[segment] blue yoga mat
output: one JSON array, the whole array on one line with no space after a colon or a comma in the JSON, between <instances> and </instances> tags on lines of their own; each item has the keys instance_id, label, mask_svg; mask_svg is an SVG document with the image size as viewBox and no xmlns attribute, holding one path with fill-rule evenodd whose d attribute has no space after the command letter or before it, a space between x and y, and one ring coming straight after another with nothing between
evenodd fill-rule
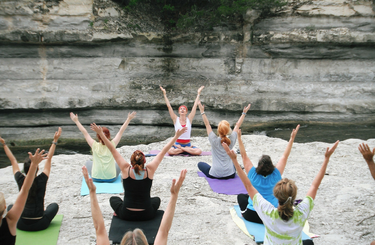
<instances>
[{"instance_id":1,"label":"blue yoga mat","mask_svg":"<svg viewBox=\"0 0 375 245\"><path fill-rule=\"evenodd\" d=\"M106 182L94 182L94 183L96 187L96 193L98 194L102 193L117 194L122 193L124 192L121 180L121 173L120 176L113 182L110 183ZM89 194L89 190L85 181L83 177L82 179L81 190L81 196L84 196Z\"/></svg>"},{"instance_id":2,"label":"blue yoga mat","mask_svg":"<svg viewBox=\"0 0 375 245\"><path fill-rule=\"evenodd\" d=\"M263 224L260 224L248 221L243 218L240 210L239 205L235 205L234 208L238 217L242 220L245 226L247 231L250 235L254 236L254 241L257 243L264 243L265 227ZM303 232L302 233L302 240L311 240L311 238ZM235 223L241 228L242 229L239 224Z\"/></svg>"},{"instance_id":3,"label":"blue yoga mat","mask_svg":"<svg viewBox=\"0 0 375 245\"><path fill-rule=\"evenodd\" d=\"M247 193L246 189L243 184L241 180L237 174L236 173L235 178L227 179L215 179L207 177L203 172L198 171L198 176L201 177L205 177L205 178L209 184L212 190L217 193L222 194L232 195L245 194Z\"/></svg>"}]
</instances>

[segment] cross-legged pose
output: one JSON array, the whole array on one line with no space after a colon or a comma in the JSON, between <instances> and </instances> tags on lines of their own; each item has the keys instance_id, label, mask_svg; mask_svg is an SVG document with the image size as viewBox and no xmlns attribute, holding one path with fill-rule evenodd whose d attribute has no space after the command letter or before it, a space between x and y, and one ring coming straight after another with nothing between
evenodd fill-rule
<instances>
[{"instance_id":1,"label":"cross-legged pose","mask_svg":"<svg viewBox=\"0 0 375 245\"><path fill-rule=\"evenodd\" d=\"M154 242L155 245L166 245L168 236L172 223L175 211L179 191L186 176L187 171L186 169L181 171L180 176L178 180L172 179L172 185L170 190L171 194L171 197L165 212L162 219L158 232ZM89 178L87 170L85 166L82 169L85 180L89 189L92 215L94 226L96 231L97 245L108 245L110 244L106 229L105 228L104 220L100 209L96 195L96 188L91 178ZM121 242L121 245L148 245L147 239L143 232L139 229L134 229L136 230L126 232Z\"/></svg>"},{"instance_id":2,"label":"cross-legged pose","mask_svg":"<svg viewBox=\"0 0 375 245\"><path fill-rule=\"evenodd\" d=\"M241 130L238 131L238 139L240 152L243 160L245 171L252 184L266 200L276 207L278 207L278 203L277 199L273 194L273 190L276 183L280 181L286 165L289 155L291 151L294 140L298 132L300 125L296 125L298 126L293 130L291 134L290 139L284 152L282 156L278 162L275 167L272 162L270 156L266 155L262 155L260 159L256 168L253 165L251 161L248 157L244 146L241 137ZM262 221L253 207L253 203L251 198L246 194L239 194L237 198L241 211L242 215L246 220L251 221L257 223L262 223Z\"/></svg>"},{"instance_id":3,"label":"cross-legged pose","mask_svg":"<svg viewBox=\"0 0 375 245\"><path fill-rule=\"evenodd\" d=\"M91 148L93 156L93 161L87 161L86 164L89 173L95 182L114 182L117 178L119 176L120 170L107 146L104 143L103 139L97 134L98 142L93 139L79 121L78 115L71 112L70 117L77 126L84 136L88 144ZM137 112L128 113L128 116L126 120L113 140L110 141L113 146L116 147L120 141L123 134L125 130L130 122L135 116ZM110 132L107 127L102 127L105 137L110 140Z\"/></svg>"},{"instance_id":4,"label":"cross-legged pose","mask_svg":"<svg viewBox=\"0 0 375 245\"><path fill-rule=\"evenodd\" d=\"M195 101L191 111L187 117L188 110L185 105L181 105L178 110L179 116L177 116L174 112L168 99L166 95L166 90L160 86L161 91L162 90L166 104L168 108L169 113L174 125L176 131L181 128L186 127L187 131L177 139L176 143L169 149L168 154L171 155L175 155L183 153L188 153L192 155L200 155L203 151L190 143L191 134L191 130L192 124L196 111L201 91L203 90L204 86L202 86L198 89L198 93Z\"/></svg>"},{"instance_id":5,"label":"cross-legged pose","mask_svg":"<svg viewBox=\"0 0 375 245\"><path fill-rule=\"evenodd\" d=\"M52 203L47 206L45 210L44 205L44 201L47 184L50 175L52 159L56 148L57 142L61 134L61 128L59 128L57 132L55 132L53 140L48 153L47 160L45 164L43 172L36 176L34 180L28 195L25 207L19 220L17 226L18 229L28 231L37 231L46 229L48 227L58 211L59 207L57 203ZM18 185L20 191L25 181L25 175L21 173L18 162L6 144L4 139L0 138L0 142L3 144L4 150L10 161L12 166L14 177ZM30 170L31 164L31 160L29 157L24 164L24 171L26 175ZM10 209L11 205L7 208ZM39 168L37 168L38 173Z\"/></svg>"},{"instance_id":6,"label":"cross-legged pose","mask_svg":"<svg viewBox=\"0 0 375 245\"><path fill-rule=\"evenodd\" d=\"M285 178L279 181L275 186L273 190L274 194L278 201L278 208L264 198L252 184L250 180L241 168L238 162L236 153L232 150L223 142L223 146L235 165L238 174L244 184L247 191L251 199L252 199L254 208L263 222L266 228L265 230L264 245L271 244L275 245L282 244L303 244L302 239L302 230L313 208L317 191L325 174L330 157L333 153L338 145L339 141L335 141L337 142L330 148L327 147L324 158L323 164L320 170L314 179L311 186L302 202L301 202L295 206L293 206L297 193L297 187L293 180Z\"/></svg>"},{"instance_id":7,"label":"cross-legged pose","mask_svg":"<svg viewBox=\"0 0 375 245\"><path fill-rule=\"evenodd\" d=\"M27 174L23 185L13 206L7 213L5 217L3 217L6 207L6 203L4 195L1 191L0 194L0 213L1 217L0 226L0 244L14 245L16 240L16 230L17 223L24 209L25 204L29 193L30 188L33 183L39 163L45 158L47 154L44 154L44 150L40 151L40 153L38 148L34 155L28 152L31 162L28 174Z\"/></svg>"},{"instance_id":8,"label":"cross-legged pose","mask_svg":"<svg viewBox=\"0 0 375 245\"><path fill-rule=\"evenodd\" d=\"M237 136L237 132L241 126L247 112L250 108L250 104L244 108L242 114L231 133L230 123L225 120L223 120L219 123L217 131L220 136L216 136L214 132L213 132L206 114L205 113L204 106L199 102L199 107L207 132L209 141L211 145L212 157L212 166L204 162L199 162L198 167L207 177L214 178L223 179L234 178L236 171L234 167L231 159L226 153L222 145L223 141L232 149L236 142Z\"/></svg>"},{"instance_id":9,"label":"cross-legged pose","mask_svg":"<svg viewBox=\"0 0 375 245\"><path fill-rule=\"evenodd\" d=\"M132 221L140 221L153 219L160 205L160 198L156 197L150 198L150 192L155 172L167 152L178 138L180 136L186 131L186 128L177 130L173 138L164 146L162 150L151 162L146 165L146 159L142 151L136 150L132 155L129 163L125 160L107 138L105 138L102 129L93 123L90 128L100 135L114 157L121 170L124 190L124 200L116 196L110 197L110 204L116 214L120 219Z\"/></svg>"}]
</instances>

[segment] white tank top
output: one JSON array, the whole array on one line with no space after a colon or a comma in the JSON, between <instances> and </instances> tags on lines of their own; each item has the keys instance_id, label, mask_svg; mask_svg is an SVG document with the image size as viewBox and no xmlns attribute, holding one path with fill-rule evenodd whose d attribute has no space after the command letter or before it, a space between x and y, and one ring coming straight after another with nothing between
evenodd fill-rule
<instances>
[{"instance_id":1,"label":"white tank top","mask_svg":"<svg viewBox=\"0 0 375 245\"><path fill-rule=\"evenodd\" d=\"M186 118L186 126L184 127L187 127L187 131L178 138L179 139L186 140L190 140L191 136L191 124L188 118ZM183 128L180 123L179 117L177 117L176 122L174 126L175 130L176 131Z\"/></svg>"}]
</instances>

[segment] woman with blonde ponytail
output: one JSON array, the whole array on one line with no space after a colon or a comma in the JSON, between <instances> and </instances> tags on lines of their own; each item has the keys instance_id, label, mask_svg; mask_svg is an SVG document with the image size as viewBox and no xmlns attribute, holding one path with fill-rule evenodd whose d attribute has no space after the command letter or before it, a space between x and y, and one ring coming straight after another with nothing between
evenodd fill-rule
<instances>
[{"instance_id":1,"label":"woman with blonde ponytail","mask_svg":"<svg viewBox=\"0 0 375 245\"><path fill-rule=\"evenodd\" d=\"M293 207L293 204L297 194L297 187L293 181L285 178L279 181L274 188L274 195L277 199L279 204L277 208L263 197L253 185L240 166L237 160L237 154L224 143L223 146L233 162L239 176L244 184L247 191L251 199L252 199L254 208L265 225L264 245L270 244L275 245L288 244L292 245L311 244L311 240L302 241L302 231L306 221L310 214L314 205L314 201L318 189L325 174L330 157L333 153L338 145L339 141L335 141L337 142L330 148L327 147L323 164L306 195L302 202Z\"/></svg>"},{"instance_id":2,"label":"woman with blonde ponytail","mask_svg":"<svg viewBox=\"0 0 375 245\"><path fill-rule=\"evenodd\" d=\"M177 130L173 138L169 141L152 161L145 166L146 159L142 151L136 150L132 155L129 164L116 149L114 145L105 137L102 128L93 123L90 128L97 133L101 137L113 156L120 168L123 181L124 193L124 200L116 196L112 196L110 199L110 204L115 213L120 219L132 221L142 221L149 220L154 218L159 207L161 201L159 197L150 197L150 193L155 172L165 155L175 142L186 130L186 128Z\"/></svg>"},{"instance_id":3,"label":"woman with blonde ponytail","mask_svg":"<svg viewBox=\"0 0 375 245\"><path fill-rule=\"evenodd\" d=\"M214 134L204 110L204 107L199 100L198 104L207 132L209 141L211 145L212 159L212 166L204 162L199 162L198 167L206 176L210 178L225 179L234 178L236 171L230 158L226 153L222 146L222 142L228 145L231 150L234 146L237 138L237 132L241 126L247 112L250 108L250 104L244 108L241 116L232 132L229 122L223 119L218 125L218 130L217 130L219 137Z\"/></svg>"}]
</instances>

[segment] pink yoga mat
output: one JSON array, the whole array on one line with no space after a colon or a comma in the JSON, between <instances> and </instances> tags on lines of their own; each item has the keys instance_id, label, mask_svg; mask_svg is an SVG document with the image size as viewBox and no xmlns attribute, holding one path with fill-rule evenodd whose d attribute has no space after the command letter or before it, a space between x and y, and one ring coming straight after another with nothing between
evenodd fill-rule
<instances>
[{"instance_id":1,"label":"pink yoga mat","mask_svg":"<svg viewBox=\"0 0 375 245\"><path fill-rule=\"evenodd\" d=\"M151 150L148 155L147 153L146 156L155 156L161 151L159 150ZM211 155L211 152L210 151L206 152L203 151L199 156L207 156ZM177 156L192 157L196 155L193 155L189 154L185 153L187 154L181 154L175 155L173 156ZM165 155L166 156L170 156L167 152Z\"/></svg>"},{"instance_id":2,"label":"pink yoga mat","mask_svg":"<svg viewBox=\"0 0 375 245\"><path fill-rule=\"evenodd\" d=\"M197 171L199 177L205 177L205 178L208 182L212 190L217 193L221 194L234 195L243 194L247 194L247 192L241 180L237 174L236 173L235 178L229 179L217 179L209 178L202 173L203 172Z\"/></svg>"}]
</instances>

